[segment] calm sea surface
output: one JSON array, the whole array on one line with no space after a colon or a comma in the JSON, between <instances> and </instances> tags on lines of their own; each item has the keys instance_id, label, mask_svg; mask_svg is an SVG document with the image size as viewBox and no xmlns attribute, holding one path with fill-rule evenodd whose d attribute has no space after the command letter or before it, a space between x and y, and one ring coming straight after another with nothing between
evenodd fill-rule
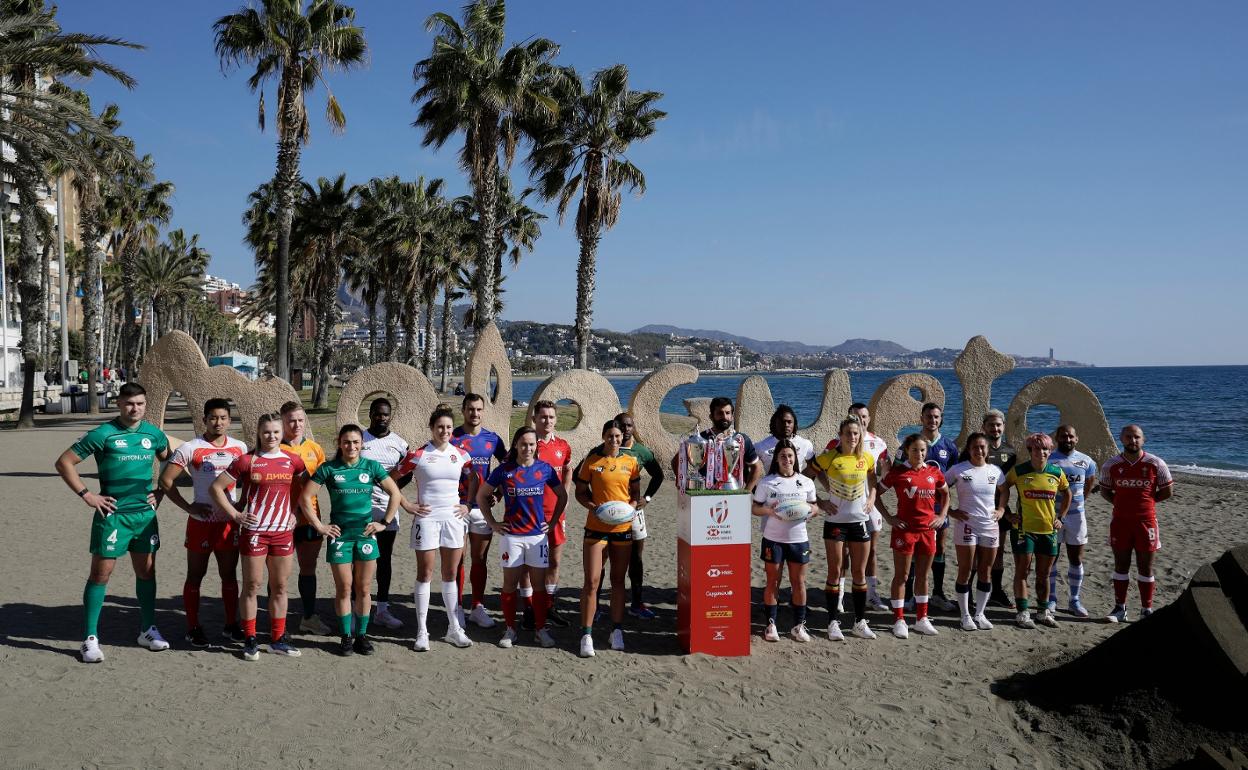
<instances>
[{"instance_id":1,"label":"calm sea surface","mask_svg":"<svg viewBox=\"0 0 1248 770\"><path fill-rule=\"evenodd\" d=\"M1248 450L1237 449L1239 437L1248 437L1248 366L1222 366L1214 367L1141 367L1016 369L993 382L992 405L1004 411L1018 391L1030 381L1046 375L1061 374L1080 379L1098 396L1115 436L1125 423L1137 422L1145 428L1148 450L1162 457L1174 468L1195 472L1248 477ZM803 425L814 422L822 399L822 376L765 375L776 403L789 403ZM701 374L698 382L672 390L664 400L663 411L684 414L683 399L724 395L734 398L745 375ZM960 383L952 369L927 372L940 381L946 392L945 432L956 436L962 423ZM851 389L854 400L868 402L875 389L899 371L850 372ZM1030 427L1050 432L1057 427L1057 409L1040 405L1032 410L1028 418ZM623 405L627 404L638 378L611 378ZM540 382L521 381L514 384L514 398L529 401Z\"/></svg>"}]
</instances>

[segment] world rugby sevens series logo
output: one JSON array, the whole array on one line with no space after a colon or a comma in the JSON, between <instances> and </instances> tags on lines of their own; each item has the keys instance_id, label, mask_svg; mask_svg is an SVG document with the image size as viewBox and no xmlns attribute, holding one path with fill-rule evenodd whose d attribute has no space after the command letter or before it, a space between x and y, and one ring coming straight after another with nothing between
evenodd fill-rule
<instances>
[{"instance_id":1,"label":"world rugby sevens series logo","mask_svg":"<svg viewBox=\"0 0 1248 770\"><path fill-rule=\"evenodd\" d=\"M721 500L714 504L709 510L709 514L712 520L717 524L723 524L727 518L729 513L729 508L727 500Z\"/></svg>"}]
</instances>

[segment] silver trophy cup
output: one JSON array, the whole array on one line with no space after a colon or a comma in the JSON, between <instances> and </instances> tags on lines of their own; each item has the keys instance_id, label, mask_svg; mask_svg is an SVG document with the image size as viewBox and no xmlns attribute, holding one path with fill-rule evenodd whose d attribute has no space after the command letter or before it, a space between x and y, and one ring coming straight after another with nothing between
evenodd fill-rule
<instances>
[{"instance_id":1,"label":"silver trophy cup","mask_svg":"<svg viewBox=\"0 0 1248 770\"><path fill-rule=\"evenodd\" d=\"M726 461L726 476L719 487L726 490L736 490L741 488L740 475L740 467L743 451L742 441L740 435L735 435L723 443L723 450Z\"/></svg>"},{"instance_id":2,"label":"silver trophy cup","mask_svg":"<svg viewBox=\"0 0 1248 770\"><path fill-rule=\"evenodd\" d=\"M685 440L683 448L686 465L686 490L700 490L706 488L705 478L699 470L706 460L707 446L705 439L696 432Z\"/></svg>"}]
</instances>

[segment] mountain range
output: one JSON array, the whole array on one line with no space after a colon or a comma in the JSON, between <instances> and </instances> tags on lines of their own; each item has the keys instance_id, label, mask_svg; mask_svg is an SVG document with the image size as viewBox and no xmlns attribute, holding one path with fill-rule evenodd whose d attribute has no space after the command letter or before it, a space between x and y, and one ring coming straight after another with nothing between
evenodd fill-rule
<instances>
[{"instance_id":1,"label":"mountain range","mask_svg":"<svg viewBox=\"0 0 1248 770\"><path fill-rule=\"evenodd\" d=\"M812 345L796 341L780 340L760 340L716 330L692 329L660 324L651 324L633 330L632 333L668 334L687 337L695 337L733 343L757 353L779 355L818 355L823 354L899 356L914 352L892 341L855 338L834 346Z\"/></svg>"}]
</instances>

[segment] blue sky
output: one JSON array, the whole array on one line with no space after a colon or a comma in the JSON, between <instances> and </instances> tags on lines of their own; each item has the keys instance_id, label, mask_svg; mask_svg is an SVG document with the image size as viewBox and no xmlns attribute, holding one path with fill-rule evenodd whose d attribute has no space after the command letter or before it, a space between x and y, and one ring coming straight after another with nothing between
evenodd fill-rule
<instances>
[{"instance_id":1,"label":"blue sky","mask_svg":"<svg viewBox=\"0 0 1248 770\"><path fill-rule=\"evenodd\" d=\"M1248 5L1239 2L961 3L951 4L678 2L606 3L528 0L509 4L509 39L547 36L563 46L559 59L586 73L621 61L629 66L633 88L662 90L669 119L629 156L647 174L648 194L625 200L619 223L601 244L594 325L623 331L651 322L720 329L759 338L835 344L848 337L889 338L911 348L958 346L981 332L1003 350L1114 365L1248 363L1243 293L1248 285L1248 58ZM86 84L97 106L119 102L125 129L177 187L174 225L198 233L213 255L212 272L248 285L255 275L239 222L246 194L273 174L275 135L259 132L245 71L223 76L212 50L211 23L239 2L78 2L62 2L59 15L65 29L119 35L147 45L147 51L107 54L140 81L131 93L103 81ZM346 172L351 183L383 175L443 177L454 195L467 191L455 159L458 143L439 152L423 148L414 120L412 65L430 51L422 20L434 10L459 11L456 3L362 0L355 3L372 51L368 68L330 78L350 121L345 135L333 136L323 119L324 92L312 94L313 138L302 159L306 179ZM506 318L572 323L575 304L576 237L550 213L537 247L506 280Z\"/></svg>"}]
</instances>

